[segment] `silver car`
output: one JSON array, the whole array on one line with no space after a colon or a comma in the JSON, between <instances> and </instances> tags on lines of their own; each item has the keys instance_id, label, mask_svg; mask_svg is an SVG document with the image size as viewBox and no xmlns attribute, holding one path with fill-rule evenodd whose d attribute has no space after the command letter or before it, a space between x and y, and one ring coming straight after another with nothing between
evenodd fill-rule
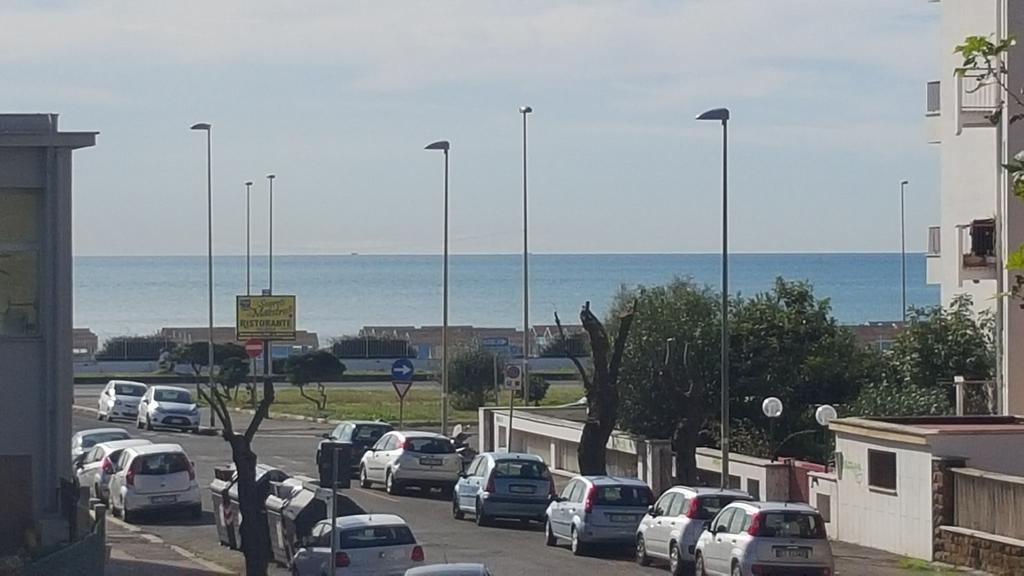
<instances>
[{"instance_id":1,"label":"silver car","mask_svg":"<svg viewBox=\"0 0 1024 576\"><path fill-rule=\"evenodd\" d=\"M652 559L667 560L672 574L677 576L692 571L696 543L707 525L722 508L734 501L750 501L754 499L747 493L737 490L724 490L717 488L694 488L676 485L663 493L644 517L637 531L636 544L636 560L641 565L649 565Z\"/></svg>"},{"instance_id":2,"label":"silver car","mask_svg":"<svg viewBox=\"0 0 1024 576\"><path fill-rule=\"evenodd\" d=\"M542 458L538 456L524 453L484 453L477 456L471 463L456 485L453 500L453 517L461 520L466 512L474 514L477 525L487 525L491 519L496 517L543 521L547 507L555 494L552 476Z\"/></svg>"},{"instance_id":3,"label":"silver car","mask_svg":"<svg viewBox=\"0 0 1024 576\"><path fill-rule=\"evenodd\" d=\"M392 431L383 436L364 454L360 464L360 486L367 489L374 483L383 483L388 494L400 494L406 486L414 486L424 489L436 487L440 488L445 497L450 497L462 469L462 459L455 451L454 445L448 437L430 432Z\"/></svg>"},{"instance_id":4,"label":"silver car","mask_svg":"<svg viewBox=\"0 0 1024 576\"><path fill-rule=\"evenodd\" d=\"M584 555L591 544L633 544L639 523L654 500L650 488L641 480L606 476L576 476L564 489L561 495L553 500L546 511L546 545L555 546L560 539L569 540L574 555Z\"/></svg>"},{"instance_id":5,"label":"silver car","mask_svg":"<svg viewBox=\"0 0 1024 576\"><path fill-rule=\"evenodd\" d=\"M151 386L142 398L140 402L137 427L151 430L155 427L172 428L182 430L198 431L200 424L200 412L189 391L183 388L168 386Z\"/></svg>"},{"instance_id":6,"label":"silver car","mask_svg":"<svg viewBox=\"0 0 1024 576\"><path fill-rule=\"evenodd\" d=\"M76 467L76 477L80 486L88 487L94 496L104 502L108 500L110 479L118 470L118 462L121 454L125 448L150 444L150 440L142 439L128 439L101 443L94 446Z\"/></svg>"},{"instance_id":7,"label":"silver car","mask_svg":"<svg viewBox=\"0 0 1024 576\"><path fill-rule=\"evenodd\" d=\"M144 383L122 380L110 380L98 398L98 419L112 421L116 418L131 420L137 420L140 399L144 396L148 388Z\"/></svg>"},{"instance_id":8,"label":"silver car","mask_svg":"<svg viewBox=\"0 0 1024 576\"><path fill-rule=\"evenodd\" d=\"M129 439L131 437L127 431L121 428L100 428L96 429L90 429L81 431L73 435L71 441L71 453L73 466L77 466L84 458L85 454L97 444L104 442Z\"/></svg>"},{"instance_id":9,"label":"silver car","mask_svg":"<svg viewBox=\"0 0 1024 576\"><path fill-rule=\"evenodd\" d=\"M482 564L458 563L452 563L450 564L436 564L413 568L406 571L404 576L492 576L492 573Z\"/></svg>"},{"instance_id":10,"label":"silver car","mask_svg":"<svg viewBox=\"0 0 1024 576\"><path fill-rule=\"evenodd\" d=\"M823 519L814 508L802 503L735 502L722 509L712 522L711 528L702 534L696 546L696 571L699 576L744 576L781 574L807 576L833 576L834 562Z\"/></svg>"}]
</instances>

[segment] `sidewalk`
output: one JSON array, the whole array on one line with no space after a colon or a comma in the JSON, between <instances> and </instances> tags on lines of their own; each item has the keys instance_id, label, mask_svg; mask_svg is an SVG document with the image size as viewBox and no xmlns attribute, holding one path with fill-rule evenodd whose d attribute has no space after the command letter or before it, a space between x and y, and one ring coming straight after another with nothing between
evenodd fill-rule
<instances>
[{"instance_id":1,"label":"sidewalk","mask_svg":"<svg viewBox=\"0 0 1024 576\"><path fill-rule=\"evenodd\" d=\"M229 570L211 562L202 559L179 547L167 544L160 538L124 524L117 520L111 521L107 521L107 542L110 552L106 567L106 576L129 576L143 574L147 576L209 576L235 574Z\"/></svg>"}]
</instances>

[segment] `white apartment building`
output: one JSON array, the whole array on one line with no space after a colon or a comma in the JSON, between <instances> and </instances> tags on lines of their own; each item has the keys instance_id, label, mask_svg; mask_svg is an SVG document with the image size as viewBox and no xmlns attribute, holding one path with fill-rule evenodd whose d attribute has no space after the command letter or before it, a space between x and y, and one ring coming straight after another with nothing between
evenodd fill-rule
<instances>
[{"instance_id":1,"label":"white apartment building","mask_svg":"<svg viewBox=\"0 0 1024 576\"><path fill-rule=\"evenodd\" d=\"M995 298L997 293L1008 290L1016 275L1003 268L1007 247L1012 250L1024 242L1024 201L1008 193L1008 178L1001 164L1024 148L1024 123L992 123L992 114L1003 108L1003 119L1023 111L993 83L982 85L969 71L962 78L955 74L963 59L953 51L967 36L978 35L1002 38L1011 34L1022 41L1007 57L1008 87L1024 88L1024 2L1017 0L932 0L941 14L939 56L943 76L927 86L927 141L939 147L941 162L941 224L930 228L927 261L928 283L941 285L942 302L947 305L957 294L970 293L977 310L991 310L997 314L997 345L1000 355L998 406L1001 413L1024 414L1024 313L1017 300Z\"/></svg>"}]
</instances>

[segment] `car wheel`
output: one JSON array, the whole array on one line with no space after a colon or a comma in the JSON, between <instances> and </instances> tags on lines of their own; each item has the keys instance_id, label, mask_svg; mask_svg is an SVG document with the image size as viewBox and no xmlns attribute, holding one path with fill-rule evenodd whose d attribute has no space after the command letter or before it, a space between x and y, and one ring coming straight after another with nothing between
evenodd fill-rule
<instances>
[{"instance_id":1,"label":"car wheel","mask_svg":"<svg viewBox=\"0 0 1024 576\"><path fill-rule=\"evenodd\" d=\"M573 554L577 556L581 556L585 554L585 547L584 543L580 539L578 533L574 526L571 531L570 548Z\"/></svg>"},{"instance_id":2,"label":"car wheel","mask_svg":"<svg viewBox=\"0 0 1024 576\"><path fill-rule=\"evenodd\" d=\"M134 513L126 509L123 509L121 515L124 522L129 523L135 523L136 518Z\"/></svg>"},{"instance_id":3,"label":"car wheel","mask_svg":"<svg viewBox=\"0 0 1024 576\"><path fill-rule=\"evenodd\" d=\"M671 576L683 576L684 572L684 564L681 560L680 556L681 552L679 547L675 541L670 542L669 555L669 565Z\"/></svg>"},{"instance_id":4,"label":"car wheel","mask_svg":"<svg viewBox=\"0 0 1024 576\"><path fill-rule=\"evenodd\" d=\"M443 486L440 490L442 498L449 499L453 498L454 492L454 486L449 485L447 486Z\"/></svg>"},{"instance_id":5,"label":"car wheel","mask_svg":"<svg viewBox=\"0 0 1024 576\"><path fill-rule=\"evenodd\" d=\"M361 488L367 489L372 487L372 482L369 480L365 466L360 466L359 480L359 484Z\"/></svg>"},{"instance_id":6,"label":"car wheel","mask_svg":"<svg viewBox=\"0 0 1024 576\"><path fill-rule=\"evenodd\" d=\"M393 495L399 495L402 489L398 481L393 478L391 471L386 472L385 484L385 488L387 493Z\"/></svg>"},{"instance_id":7,"label":"car wheel","mask_svg":"<svg viewBox=\"0 0 1024 576\"><path fill-rule=\"evenodd\" d=\"M457 496L453 496L452 503L452 512L454 520L463 520L465 516L458 503Z\"/></svg>"},{"instance_id":8,"label":"car wheel","mask_svg":"<svg viewBox=\"0 0 1024 576\"><path fill-rule=\"evenodd\" d=\"M202 512L203 512L201 504L197 504L190 509L190 514L193 519L198 519L202 517Z\"/></svg>"},{"instance_id":9,"label":"car wheel","mask_svg":"<svg viewBox=\"0 0 1024 576\"><path fill-rule=\"evenodd\" d=\"M490 518L486 514L483 509L481 502L478 500L475 507L475 521L478 526L488 526L490 523Z\"/></svg>"},{"instance_id":10,"label":"car wheel","mask_svg":"<svg viewBox=\"0 0 1024 576\"><path fill-rule=\"evenodd\" d=\"M638 535L636 540L635 559L640 566L649 566L651 562L649 557L647 554L645 542L643 535Z\"/></svg>"},{"instance_id":11,"label":"car wheel","mask_svg":"<svg viewBox=\"0 0 1024 576\"><path fill-rule=\"evenodd\" d=\"M557 543L557 538L554 534L551 526L550 521L545 521L545 531L546 535L545 542L546 546L555 546Z\"/></svg>"},{"instance_id":12,"label":"car wheel","mask_svg":"<svg viewBox=\"0 0 1024 576\"><path fill-rule=\"evenodd\" d=\"M189 429L189 432L193 434L198 434L199 432L199 427L197 426Z\"/></svg>"},{"instance_id":13,"label":"car wheel","mask_svg":"<svg viewBox=\"0 0 1024 576\"><path fill-rule=\"evenodd\" d=\"M144 426L142 421L137 419L136 424L138 429L143 429Z\"/></svg>"},{"instance_id":14,"label":"car wheel","mask_svg":"<svg viewBox=\"0 0 1024 576\"><path fill-rule=\"evenodd\" d=\"M741 567L737 561L734 561L732 567L731 576L743 576Z\"/></svg>"},{"instance_id":15,"label":"car wheel","mask_svg":"<svg viewBox=\"0 0 1024 576\"><path fill-rule=\"evenodd\" d=\"M697 552L695 556L695 574L698 576L707 576L704 559L701 553Z\"/></svg>"}]
</instances>

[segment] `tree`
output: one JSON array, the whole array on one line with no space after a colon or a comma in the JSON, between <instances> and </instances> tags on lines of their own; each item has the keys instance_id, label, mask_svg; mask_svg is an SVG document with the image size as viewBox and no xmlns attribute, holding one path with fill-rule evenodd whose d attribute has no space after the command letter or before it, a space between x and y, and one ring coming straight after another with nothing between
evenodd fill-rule
<instances>
[{"instance_id":1,"label":"tree","mask_svg":"<svg viewBox=\"0 0 1024 576\"><path fill-rule=\"evenodd\" d=\"M472 410L484 405L489 399L493 398L495 387L495 367L497 359L493 353L482 348L472 348L457 352L450 362L448 382L453 407L464 410Z\"/></svg>"},{"instance_id":2,"label":"tree","mask_svg":"<svg viewBox=\"0 0 1024 576\"><path fill-rule=\"evenodd\" d=\"M607 473L606 458L606 446L617 421L619 405L618 382L623 353L635 312L635 305L617 317L610 318L610 324L617 328L614 341L610 340L607 329L592 312L589 301L583 305L580 314L581 323L589 337L592 352L593 368L590 374L566 345L566 353L578 371L583 382L586 395L587 417L582 431L577 454L580 473L584 475L603 475ZM561 338L564 342L567 338L556 311L555 320Z\"/></svg>"},{"instance_id":3,"label":"tree","mask_svg":"<svg viewBox=\"0 0 1024 576\"><path fill-rule=\"evenodd\" d=\"M327 396L323 383L340 379L346 370L346 366L328 350L318 350L307 353L290 357L285 364L285 371L291 384L298 387L302 396L313 403L319 411L326 410ZM307 395L304 387L311 383L316 383L318 396L314 397Z\"/></svg>"},{"instance_id":4,"label":"tree","mask_svg":"<svg viewBox=\"0 0 1024 576\"><path fill-rule=\"evenodd\" d=\"M542 376L537 374L532 373L529 375L528 396L525 402L534 404L534 406L538 406L545 396L550 386L549 382ZM521 399L523 395L521 391L516 391L516 397Z\"/></svg>"},{"instance_id":5,"label":"tree","mask_svg":"<svg viewBox=\"0 0 1024 576\"><path fill-rule=\"evenodd\" d=\"M577 357L590 356L589 342L586 332L569 332L564 340L560 337L544 344L540 349L538 353L540 357L558 357L563 358L568 356L567 350Z\"/></svg>"},{"instance_id":6,"label":"tree","mask_svg":"<svg viewBox=\"0 0 1024 576\"><path fill-rule=\"evenodd\" d=\"M232 357L225 360L220 367L217 374L217 381L227 392L232 393L236 399L239 385L247 382L249 375L249 363L248 359L244 359Z\"/></svg>"}]
</instances>

